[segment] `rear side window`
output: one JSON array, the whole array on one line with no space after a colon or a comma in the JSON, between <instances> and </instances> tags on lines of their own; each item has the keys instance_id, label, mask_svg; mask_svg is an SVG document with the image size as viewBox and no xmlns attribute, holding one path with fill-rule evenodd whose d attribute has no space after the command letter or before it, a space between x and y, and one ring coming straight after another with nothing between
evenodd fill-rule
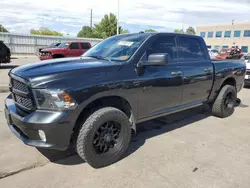
<instances>
[{"instance_id":1,"label":"rear side window","mask_svg":"<svg viewBox=\"0 0 250 188\"><path fill-rule=\"evenodd\" d=\"M176 59L177 58L177 54L176 41L174 36L161 36L155 40L147 51L147 56L154 53L168 53L170 60L170 62Z\"/></svg>"},{"instance_id":2,"label":"rear side window","mask_svg":"<svg viewBox=\"0 0 250 188\"><path fill-rule=\"evenodd\" d=\"M77 43L71 43L69 48L72 49L80 49L79 46L79 44Z\"/></svg>"},{"instance_id":3,"label":"rear side window","mask_svg":"<svg viewBox=\"0 0 250 188\"><path fill-rule=\"evenodd\" d=\"M90 45L87 43L80 43L82 49L90 49Z\"/></svg>"},{"instance_id":4,"label":"rear side window","mask_svg":"<svg viewBox=\"0 0 250 188\"><path fill-rule=\"evenodd\" d=\"M6 45L2 42L0 42L0 50L2 51L6 51L7 49Z\"/></svg>"},{"instance_id":5,"label":"rear side window","mask_svg":"<svg viewBox=\"0 0 250 188\"><path fill-rule=\"evenodd\" d=\"M181 60L197 60L202 59L202 60L206 59L206 57L204 49L202 47L201 43L198 39L194 38L183 37L179 37L179 56Z\"/></svg>"}]
</instances>

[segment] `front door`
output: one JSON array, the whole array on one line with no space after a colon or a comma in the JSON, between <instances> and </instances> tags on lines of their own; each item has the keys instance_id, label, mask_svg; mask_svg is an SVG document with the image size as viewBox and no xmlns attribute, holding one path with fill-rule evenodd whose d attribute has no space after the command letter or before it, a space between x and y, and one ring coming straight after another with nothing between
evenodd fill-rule
<instances>
[{"instance_id":1,"label":"front door","mask_svg":"<svg viewBox=\"0 0 250 188\"><path fill-rule=\"evenodd\" d=\"M68 48L67 52L67 56L70 57L74 57L82 55L81 54L81 50L79 45L80 44L76 42L72 42Z\"/></svg>"},{"instance_id":2,"label":"front door","mask_svg":"<svg viewBox=\"0 0 250 188\"><path fill-rule=\"evenodd\" d=\"M179 68L177 60L177 52L176 39L175 35L167 34L163 34L156 37L148 46L142 59L146 61L150 54L159 53L168 53L170 59L167 65L155 66L146 66L142 68L138 71L141 92L139 96L139 114L138 115L139 119L150 119L150 117L160 116L162 114L167 113L175 109L176 106L180 105L182 98L182 90L183 92L182 83L182 75L181 68Z\"/></svg>"}]
</instances>

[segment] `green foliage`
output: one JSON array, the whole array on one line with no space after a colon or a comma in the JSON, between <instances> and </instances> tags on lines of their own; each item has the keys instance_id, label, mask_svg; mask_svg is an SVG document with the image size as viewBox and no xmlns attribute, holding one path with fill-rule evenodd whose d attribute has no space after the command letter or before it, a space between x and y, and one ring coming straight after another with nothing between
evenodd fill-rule
<instances>
[{"instance_id":1,"label":"green foliage","mask_svg":"<svg viewBox=\"0 0 250 188\"><path fill-rule=\"evenodd\" d=\"M30 34L36 35L40 35L55 36L63 36L63 34L59 32L50 30L47 28L41 28L38 30L31 29L30 32Z\"/></svg>"},{"instance_id":2,"label":"green foliage","mask_svg":"<svg viewBox=\"0 0 250 188\"><path fill-rule=\"evenodd\" d=\"M190 26L190 27L187 28L186 33L186 34L190 34L195 35L196 33L195 34L195 29L194 28Z\"/></svg>"},{"instance_id":3,"label":"green foliage","mask_svg":"<svg viewBox=\"0 0 250 188\"><path fill-rule=\"evenodd\" d=\"M95 23L94 36L96 35L99 38L106 38L117 34L117 19L115 15L111 13L109 15L105 14L103 19L102 19L100 23L96 24ZM122 31L122 29L120 26L119 28L119 33L123 32Z\"/></svg>"},{"instance_id":4,"label":"green foliage","mask_svg":"<svg viewBox=\"0 0 250 188\"><path fill-rule=\"evenodd\" d=\"M147 29L143 32L158 32L156 30L152 29Z\"/></svg>"},{"instance_id":5,"label":"green foliage","mask_svg":"<svg viewBox=\"0 0 250 188\"><path fill-rule=\"evenodd\" d=\"M183 29L175 29L174 32L177 33L186 34L184 33L189 34L195 35L195 29L194 28L190 26L190 27L187 28L185 33Z\"/></svg>"},{"instance_id":6,"label":"green foliage","mask_svg":"<svg viewBox=\"0 0 250 188\"><path fill-rule=\"evenodd\" d=\"M121 34L125 34L130 33L129 30L123 30L122 29Z\"/></svg>"},{"instance_id":7,"label":"green foliage","mask_svg":"<svg viewBox=\"0 0 250 188\"><path fill-rule=\"evenodd\" d=\"M81 30L78 34L77 36L79 37L98 38L106 38L117 34L117 20L116 15L115 15L111 13L109 14L105 14L101 21L97 24L95 24L93 28L91 28L88 26L83 26ZM129 31L127 30L123 30L121 26L119 26L119 32L120 34L129 33Z\"/></svg>"},{"instance_id":8,"label":"green foliage","mask_svg":"<svg viewBox=\"0 0 250 188\"><path fill-rule=\"evenodd\" d=\"M174 31L175 33L179 33L184 34L184 33L183 29L175 29Z\"/></svg>"},{"instance_id":9,"label":"green foliage","mask_svg":"<svg viewBox=\"0 0 250 188\"><path fill-rule=\"evenodd\" d=\"M7 28L6 30L0 23L0 32L8 32Z\"/></svg>"},{"instance_id":10,"label":"green foliage","mask_svg":"<svg viewBox=\"0 0 250 188\"><path fill-rule=\"evenodd\" d=\"M83 26L82 29L82 31L81 29L77 35L77 37L79 37L92 38L93 36L93 29L91 27L87 26Z\"/></svg>"}]
</instances>

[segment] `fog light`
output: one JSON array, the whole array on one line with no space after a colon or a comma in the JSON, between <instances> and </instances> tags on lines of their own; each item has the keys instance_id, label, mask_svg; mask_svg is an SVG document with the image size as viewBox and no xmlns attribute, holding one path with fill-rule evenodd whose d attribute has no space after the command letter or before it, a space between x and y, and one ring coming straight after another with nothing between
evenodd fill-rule
<instances>
[{"instance_id":1,"label":"fog light","mask_svg":"<svg viewBox=\"0 0 250 188\"><path fill-rule=\"evenodd\" d=\"M46 142L46 136L44 132L45 131L39 130L38 131L39 135L42 141Z\"/></svg>"}]
</instances>

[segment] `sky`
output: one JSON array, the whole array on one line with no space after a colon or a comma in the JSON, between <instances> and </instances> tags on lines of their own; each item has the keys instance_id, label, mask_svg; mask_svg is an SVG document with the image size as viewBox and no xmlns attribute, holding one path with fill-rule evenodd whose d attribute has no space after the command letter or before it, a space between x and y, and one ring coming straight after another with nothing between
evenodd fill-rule
<instances>
[{"instance_id":1,"label":"sky","mask_svg":"<svg viewBox=\"0 0 250 188\"><path fill-rule=\"evenodd\" d=\"M119 22L123 29L127 29L131 32L138 32L147 29L154 29L158 31L170 32L176 29L186 28L189 26L195 27L200 25L226 23L230 23L235 19L235 23L250 21L250 0L119 0L120 4L119 18ZM11 32L16 33L29 33L29 29L39 29L40 27L44 27L61 32L65 35L76 36L79 30L84 26L90 26L90 11L93 10L93 24L100 22L104 14L108 14L111 12L117 15L118 9L118 0L37 0L1 0L0 5L0 23Z\"/></svg>"}]
</instances>

